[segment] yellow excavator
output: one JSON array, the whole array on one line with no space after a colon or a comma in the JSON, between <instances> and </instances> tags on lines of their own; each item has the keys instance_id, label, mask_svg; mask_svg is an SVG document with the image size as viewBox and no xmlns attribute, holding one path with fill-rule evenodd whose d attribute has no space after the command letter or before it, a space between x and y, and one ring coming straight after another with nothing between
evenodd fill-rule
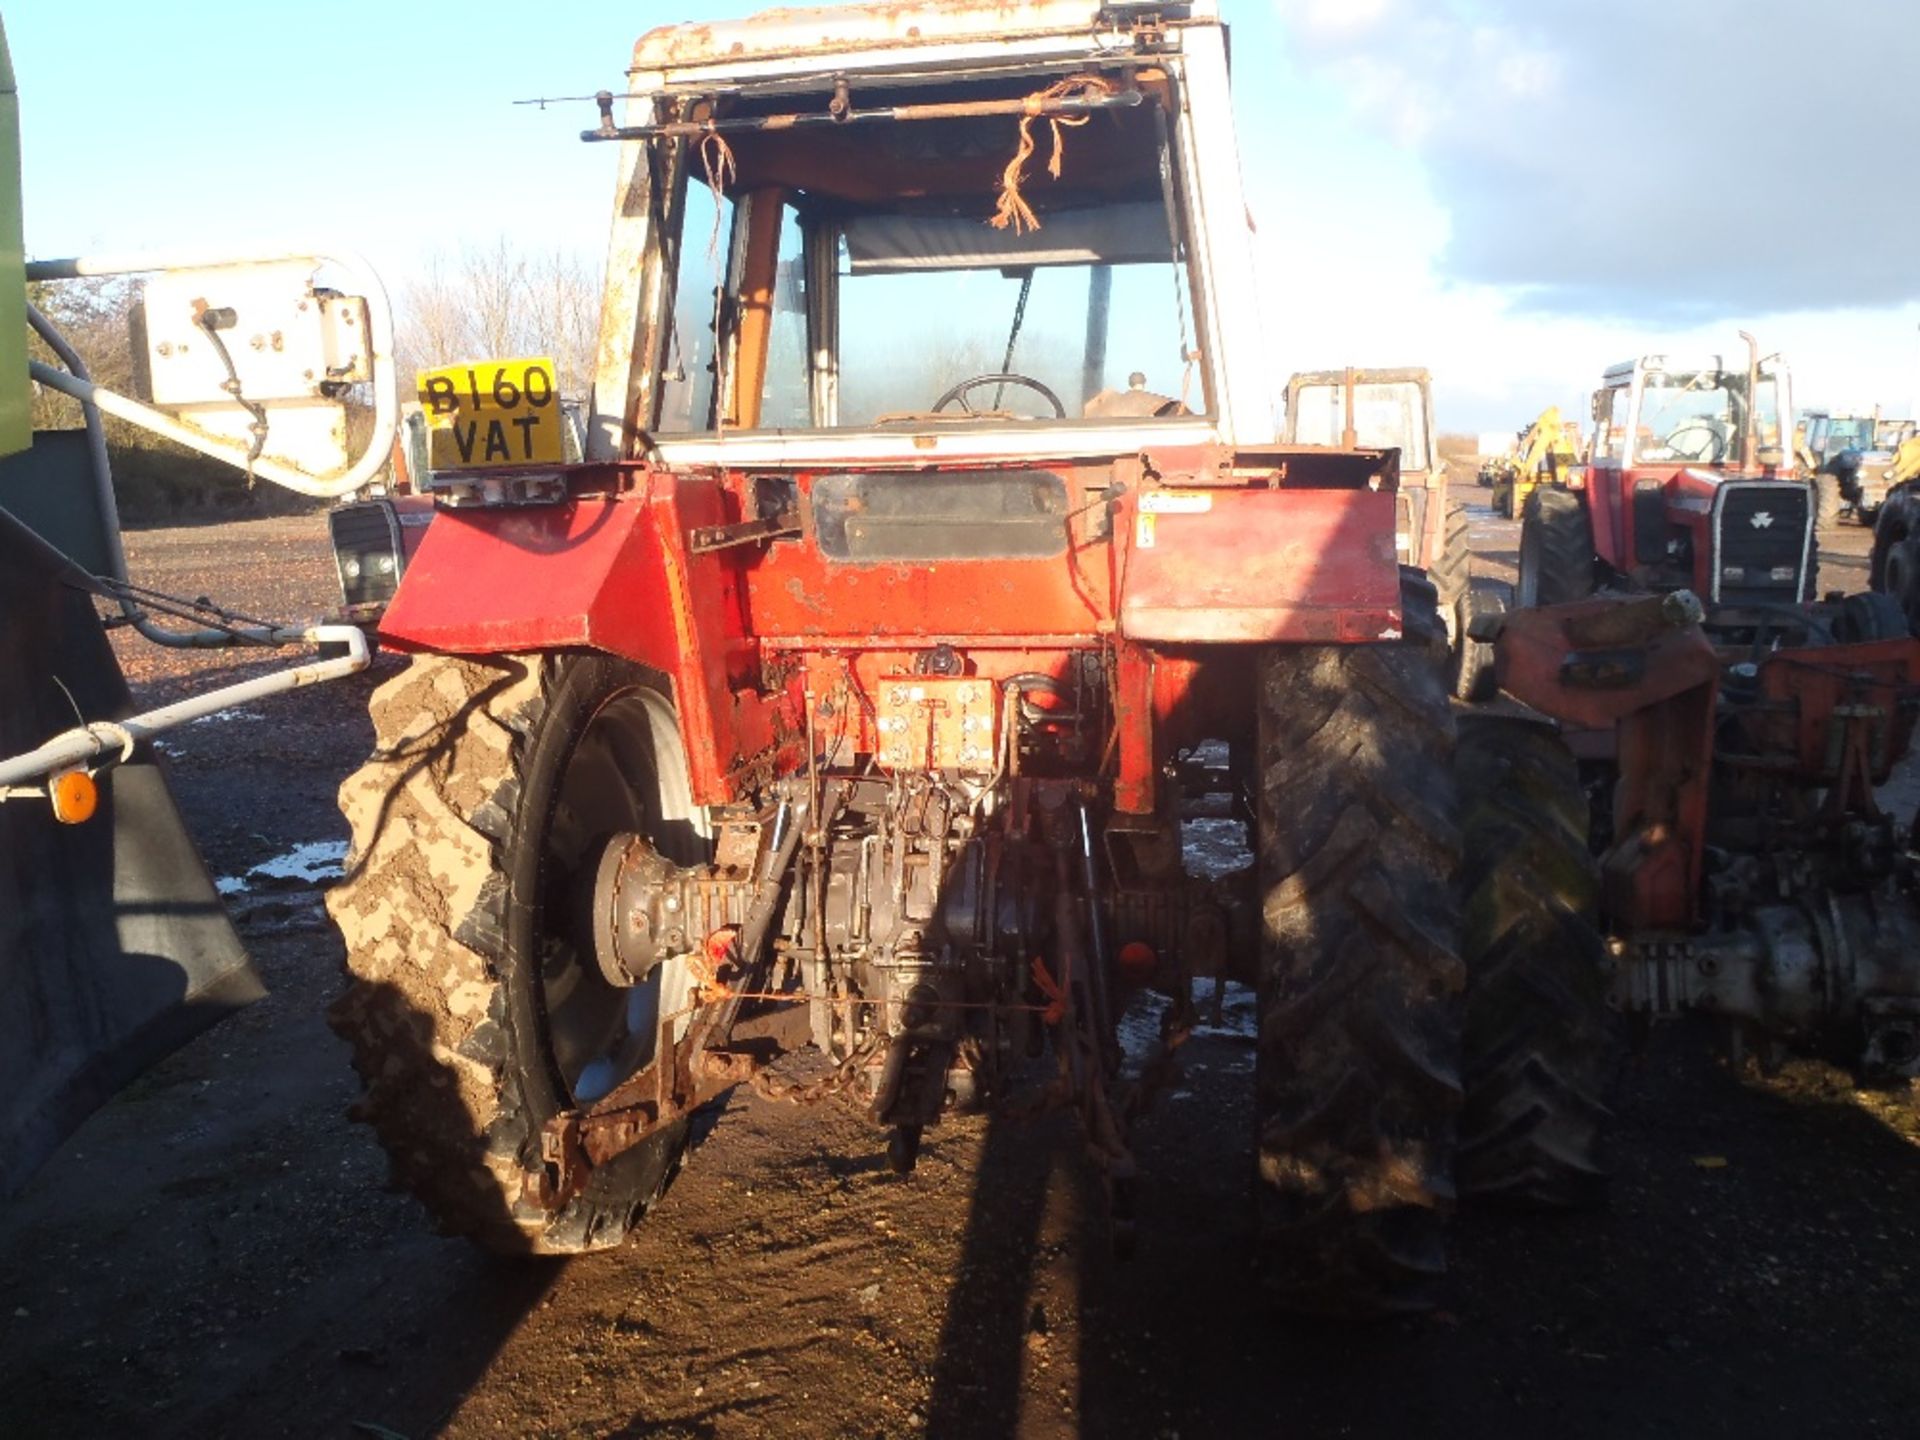
<instances>
[{"instance_id":1,"label":"yellow excavator","mask_svg":"<svg viewBox=\"0 0 1920 1440\"><path fill-rule=\"evenodd\" d=\"M1494 510L1510 519L1522 514L1528 496L1541 484L1565 484L1565 472L1579 460L1578 443L1567 434L1569 429L1557 406L1548 406L1519 436L1512 454L1493 460L1483 472L1483 479L1492 486Z\"/></svg>"},{"instance_id":2,"label":"yellow excavator","mask_svg":"<svg viewBox=\"0 0 1920 1440\"><path fill-rule=\"evenodd\" d=\"M1898 485L1920 477L1920 431L1907 434L1896 447L1888 478L1890 485Z\"/></svg>"}]
</instances>

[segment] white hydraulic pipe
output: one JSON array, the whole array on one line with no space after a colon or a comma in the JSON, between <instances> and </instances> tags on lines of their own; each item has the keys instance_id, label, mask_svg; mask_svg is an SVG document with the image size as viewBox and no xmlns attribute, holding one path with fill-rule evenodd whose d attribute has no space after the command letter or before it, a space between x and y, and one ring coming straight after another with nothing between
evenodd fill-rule
<instances>
[{"instance_id":1,"label":"white hydraulic pipe","mask_svg":"<svg viewBox=\"0 0 1920 1440\"><path fill-rule=\"evenodd\" d=\"M63 732L34 750L0 762L0 799L6 799L10 787L45 779L115 751L124 760L135 745L178 726L239 704L342 677L366 669L370 658L366 637L358 627L347 625L317 625L298 631L288 630L283 638L317 644L346 644L347 655L310 662L237 683L117 721L97 721Z\"/></svg>"},{"instance_id":2,"label":"white hydraulic pipe","mask_svg":"<svg viewBox=\"0 0 1920 1440\"><path fill-rule=\"evenodd\" d=\"M398 426L399 403L394 371L392 315L386 290L372 266L352 251L241 256L209 255L193 252L108 255L27 262L27 279L51 281L174 270L288 262L336 265L349 274L356 293L366 300L368 309L368 347L374 403L373 432L365 452L351 468L336 478L321 478L262 456L251 467L258 476L301 494L330 499L354 492L374 479L388 459ZM209 456L245 468L245 449L224 438L210 435L158 410L37 361L29 361L33 380Z\"/></svg>"}]
</instances>

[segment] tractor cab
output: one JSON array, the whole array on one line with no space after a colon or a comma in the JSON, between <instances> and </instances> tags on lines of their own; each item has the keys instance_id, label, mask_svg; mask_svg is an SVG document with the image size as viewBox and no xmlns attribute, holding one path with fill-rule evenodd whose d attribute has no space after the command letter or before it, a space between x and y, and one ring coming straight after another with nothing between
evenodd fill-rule
<instances>
[{"instance_id":1,"label":"tractor cab","mask_svg":"<svg viewBox=\"0 0 1920 1440\"><path fill-rule=\"evenodd\" d=\"M1845 507L1860 524L1871 526L1895 482L1896 452L1913 427L1911 421L1882 417L1877 410L1867 415L1834 415L1818 411L1810 415L1805 426L1802 462L1814 482L1818 524L1824 527L1835 523Z\"/></svg>"},{"instance_id":2,"label":"tractor cab","mask_svg":"<svg viewBox=\"0 0 1920 1440\"><path fill-rule=\"evenodd\" d=\"M1793 476L1787 442L1793 428L1788 370L1778 356L1752 354L1738 361L1718 356L1647 356L1609 368L1591 406L1596 430L1583 486L1593 553L1601 565L1640 589L1692 589L1711 604L1722 606L1792 604L1813 596L1815 567L1813 498L1806 482Z\"/></svg>"},{"instance_id":3,"label":"tractor cab","mask_svg":"<svg viewBox=\"0 0 1920 1440\"><path fill-rule=\"evenodd\" d=\"M1399 563L1433 568L1445 542L1445 466L1438 456L1435 440L1430 375L1425 368L1349 369L1294 373L1287 383L1284 441L1287 445L1397 451L1399 456L1399 505L1397 548Z\"/></svg>"},{"instance_id":4,"label":"tractor cab","mask_svg":"<svg viewBox=\"0 0 1920 1440\"><path fill-rule=\"evenodd\" d=\"M1875 421L1869 416L1835 415L1827 412L1816 411L1807 413L1804 430L1804 447L1817 469L1825 466L1848 450L1867 451L1875 448Z\"/></svg>"}]
</instances>

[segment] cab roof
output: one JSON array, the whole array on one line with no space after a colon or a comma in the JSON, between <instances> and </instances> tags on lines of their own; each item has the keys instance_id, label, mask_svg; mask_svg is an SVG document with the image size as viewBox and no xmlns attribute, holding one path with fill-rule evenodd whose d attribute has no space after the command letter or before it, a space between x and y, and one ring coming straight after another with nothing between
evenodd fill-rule
<instances>
[{"instance_id":1,"label":"cab roof","mask_svg":"<svg viewBox=\"0 0 1920 1440\"><path fill-rule=\"evenodd\" d=\"M1651 354L1612 365L1604 373L1604 383L1609 386L1627 383L1637 371L1656 371L1666 373L1696 373L1713 371L1744 375L1749 361L1744 354L1736 356L1690 353L1675 354ZM1780 355L1764 355L1760 361L1760 370L1765 375L1774 376L1783 372L1785 367Z\"/></svg>"},{"instance_id":2,"label":"cab roof","mask_svg":"<svg viewBox=\"0 0 1920 1440\"><path fill-rule=\"evenodd\" d=\"M988 43L1047 49L1046 41L1057 38L1060 50L1088 51L1103 38L1119 43L1134 20L1156 17L1165 25L1220 24L1216 0L1193 0L1189 3L1098 3L1094 0L1030 0L1026 3L994 3L990 0L910 0L906 3L772 9L735 21L681 23L649 30L635 45L631 71L673 75L690 70L719 73L742 69L759 70L769 61L801 62L791 68L808 68L805 62L859 54Z\"/></svg>"}]
</instances>

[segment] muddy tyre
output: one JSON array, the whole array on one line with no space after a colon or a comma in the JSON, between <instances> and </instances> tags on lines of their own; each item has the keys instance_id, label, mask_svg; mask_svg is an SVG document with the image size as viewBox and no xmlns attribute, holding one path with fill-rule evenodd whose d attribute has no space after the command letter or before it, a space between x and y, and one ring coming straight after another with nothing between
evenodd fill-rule
<instances>
[{"instance_id":1,"label":"muddy tyre","mask_svg":"<svg viewBox=\"0 0 1920 1440\"><path fill-rule=\"evenodd\" d=\"M1550 1210L1591 1206L1605 1196L1604 1141L1612 1118L1604 1099L1617 1059L1615 1019L1606 1002L1605 957L1596 921L1600 875L1588 848L1589 804L1573 757L1550 727L1528 719L1470 714L1460 720L1456 759L1463 837L1461 950L1468 974L1463 1056L1465 1099L1459 1126L1457 1177L1461 1198Z\"/></svg>"},{"instance_id":2,"label":"muddy tyre","mask_svg":"<svg viewBox=\"0 0 1920 1440\"><path fill-rule=\"evenodd\" d=\"M1586 599L1595 591L1595 557L1591 518L1579 493L1555 486L1541 486L1528 497L1522 518L1516 603L1523 608L1544 607Z\"/></svg>"},{"instance_id":3,"label":"muddy tyre","mask_svg":"<svg viewBox=\"0 0 1920 1440\"><path fill-rule=\"evenodd\" d=\"M1830 473L1822 473L1815 476L1811 482L1814 492L1815 524L1817 531L1825 531L1838 527L1844 502L1838 477Z\"/></svg>"},{"instance_id":4,"label":"muddy tyre","mask_svg":"<svg viewBox=\"0 0 1920 1440\"><path fill-rule=\"evenodd\" d=\"M1409 644L1272 649L1258 663L1258 863L1263 905L1256 1088L1258 1191L1263 1273L1280 1304L1305 1312L1374 1316L1430 1306L1444 1271L1443 1227L1454 1199L1452 1172L1464 968L1457 954L1453 876L1459 854L1451 768L1452 722L1441 673L1409 616Z\"/></svg>"},{"instance_id":5,"label":"muddy tyre","mask_svg":"<svg viewBox=\"0 0 1920 1440\"><path fill-rule=\"evenodd\" d=\"M1461 676L1463 660L1469 647L1466 631L1472 599L1473 580L1471 570L1469 519L1464 504L1448 504L1442 528L1441 546L1427 572L1437 594L1438 609L1446 634L1450 660L1450 679L1457 684Z\"/></svg>"},{"instance_id":6,"label":"muddy tyre","mask_svg":"<svg viewBox=\"0 0 1920 1440\"><path fill-rule=\"evenodd\" d=\"M1470 584L1471 563L1469 517L1464 503L1450 503L1447 507L1442 528L1440 549L1429 569L1429 576L1435 588L1444 623L1452 624L1446 617L1467 592Z\"/></svg>"},{"instance_id":7,"label":"muddy tyre","mask_svg":"<svg viewBox=\"0 0 1920 1440\"><path fill-rule=\"evenodd\" d=\"M686 1143L687 1122L668 1125L592 1172L583 1190L552 1213L533 1203L525 1182L540 1173L542 1126L560 1110L588 1102L648 1059L655 1040L658 989L617 990L600 978L571 909L603 839L622 828L646 834L670 857L690 863L706 858L671 706L660 683L634 666L593 654L558 657L419 657L375 692L370 705L377 749L339 793L353 835L346 877L327 901L345 941L348 988L330 1011L330 1023L349 1043L366 1092L357 1112L374 1126L400 1180L420 1198L441 1228L503 1253L569 1254L618 1244L667 1185Z\"/></svg>"},{"instance_id":8,"label":"muddy tyre","mask_svg":"<svg viewBox=\"0 0 1920 1440\"><path fill-rule=\"evenodd\" d=\"M1876 518L1874 541L1870 559L1869 581L1873 590L1890 596L1903 608L1914 634L1920 634L1920 532L1920 506L1912 489L1903 485L1891 493Z\"/></svg>"}]
</instances>

